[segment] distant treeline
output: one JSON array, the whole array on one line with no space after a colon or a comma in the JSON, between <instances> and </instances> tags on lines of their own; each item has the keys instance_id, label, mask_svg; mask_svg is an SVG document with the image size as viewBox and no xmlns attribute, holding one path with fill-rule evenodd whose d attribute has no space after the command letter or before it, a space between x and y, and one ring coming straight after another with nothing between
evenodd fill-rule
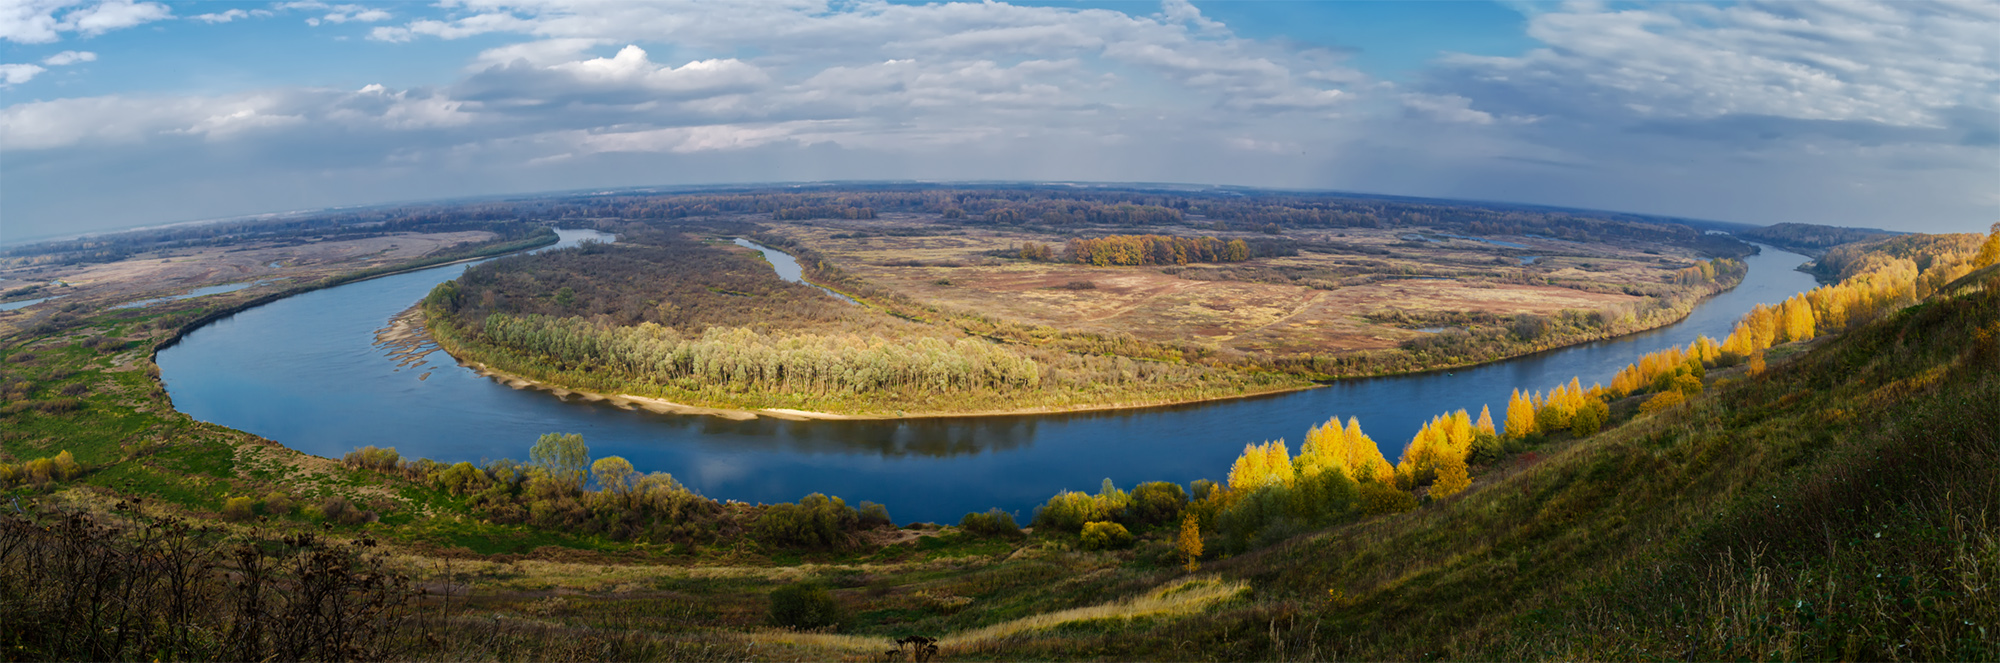
<instances>
[{"instance_id":1,"label":"distant treeline","mask_svg":"<svg viewBox=\"0 0 2000 663\"><path fill-rule=\"evenodd\" d=\"M489 230L513 237L515 220L589 225L606 220L655 220L758 215L776 220L873 219L881 212L937 214L944 223L1037 227L1060 230L1094 227L1200 226L1207 229L1279 233L1287 229L1423 227L1482 235L1536 235L1576 241L1623 239L1666 242L1696 248L1714 256L1739 256L1748 248L1729 236L1710 236L1672 220L1630 214L1564 211L1520 206L1269 192L1176 192L1038 187L941 188L861 185L837 190L802 192L793 189L539 197L509 201L411 206L139 231L9 248L0 257L69 263L107 261L144 251L293 236Z\"/></svg>"},{"instance_id":2,"label":"distant treeline","mask_svg":"<svg viewBox=\"0 0 2000 663\"><path fill-rule=\"evenodd\" d=\"M882 212L936 214L941 222L982 226L1017 226L1065 231L1091 227L1136 227L1183 225L1230 231L1282 232L1286 229L1379 228L1418 226L1477 235L1536 235L1576 241L1623 239L1664 242L1696 248L1714 256L1741 257L1749 248L1730 236L1711 236L1669 219L1621 213L1556 210L1535 207L1320 194L1231 191L1181 192L1043 187L1029 185L986 188L885 185L858 185L818 191L759 189L718 192L624 194L541 198L483 205L505 208L518 218L583 222L612 219L661 220L724 216L763 216L777 220L874 218Z\"/></svg>"},{"instance_id":3,"label":"distant treeline","mask_svg":"<svg viewBox=\"0 0 2000 663\"><path fill-rule=\"evenodd\" d=\"M1213 237L1147 235L1117 235L1093 238L1070 239L1064 252L1059 256L1048 246L1031 242L1021 248L1019 254L1022 259L1049 261L1058 260L1098 266L1185 265L1192 263L1223 263L1242 262L1256 257L1249 244L1240 239L1225 240Z\"/></svg>"},{"instance_id":4,"label":"distant treeline","mask_svg":"<svg viewBox=\"0 0 2000 663\"><path fill-rule=\"evenodd\" d=\"M399 210L384 210L182 226L115 233L78 239L22 245L0 251L0 259L24 265L79 264L115 261L146 252L232 245L250 241L301 244L310 241L335 241L400 233L431 233L481 231L497 233L499 242L523 239L543 230L539 226L523 222L507 206L461 206Z\"/></svg>"},{"instance_id":5,"label":"distant treeline","mask_svg":"<svg viewBox=\"0 0 2000 663\"><path fill-rule=\"evenodd\" d=\"M1840 227L1797 223L1780 223L1769 226L1741 231L1736 234L1743 237L1785 247L1813 250L1825 249L1844 244L1888 237L1893 233L1872 229Z\"/></svg>"}]
</instances>

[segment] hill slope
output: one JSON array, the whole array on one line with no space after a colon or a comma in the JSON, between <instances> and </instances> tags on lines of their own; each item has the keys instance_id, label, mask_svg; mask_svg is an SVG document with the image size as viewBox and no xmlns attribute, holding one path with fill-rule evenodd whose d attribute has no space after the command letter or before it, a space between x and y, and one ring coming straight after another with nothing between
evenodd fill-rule
<instances>
[{"instance_id":1,"label":"hill slope","mask_svg":"<svg viewBox=\"0 0 2000 663\"><path fill-rule=\"evenodd\" d=\"M1195 624L1164 625L1087 638L1057 637L1009 651L1009 656L1064 656L1081 648L1129 656L1339 659L1992 659L2000 655L2000 442L2000 274L1990 268L1945 290L1958 294L1921 304L1843 336L1826 340L1757 377L1726 376L1703 398L1489 472L1474 488L1418 511L1336 528L1211 566L1226 576L1252 580L1253 602ZM1185 636L1206 631L1206 643Z\"/></svg>"}]
</instances>

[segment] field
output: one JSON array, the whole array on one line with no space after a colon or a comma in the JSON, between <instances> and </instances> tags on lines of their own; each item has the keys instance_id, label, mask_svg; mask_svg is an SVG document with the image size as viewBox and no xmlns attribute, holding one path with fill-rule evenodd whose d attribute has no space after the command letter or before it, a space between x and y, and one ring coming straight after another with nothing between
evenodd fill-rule
<instances>
[{"instance_id":1,"label":"field","mask_svg":"<svg viewBox=\"0 0 2000 663\"><path fill-rule=\"evenodd\" d=\"M401 233L352 239L246 242L229 246L162 249L106 263L0 266L0 294L8 300L53 297L50 301L10 311L0 311L0 336L6 336L58 312L91 310L163 297L187 294L199 288L239 284L250 287L208 296L233 301L271 294L332 276L365 269L398 264L492 240L496 234L484 230L435 233Z\"/></svg>"},{"instance_id":2,"label":"field","mask_svg":"<svg viewBox=\"0 0 2000 663\"><path fill-rule=\"evenodd\" d=\"M1552 315L1567 310L1619 313L1633 310L1647 294L1665 294L1664 280L1707 257L1687 248L1656 242L1586 243L1518 236L1489 238L1524 246L1517 248L1452 237L1426 228L1289 230L1281 235L1196 231L1186 227L1102 229L1099 233L1169 233L1259 240L1280 239L1300 246L1296 255L1256 258L1244 263L1151 267L1109 267L1014 260L995 256L1032 242L1061 246L1066 235L939 225L939 219L915 215L885 215L875 220L820 220L773 225L768 232L813 247L857 277L927 303L1066 330L1132 335L1155 341L1197 341L1261 356L1388 350L1449 326L1399 324L1368 319L1369 313L1406 312L1418 315L1478 312L1502 316L1526 314ZM936 233L911 235L914 228Z\"/></svg>"}]
</instances>

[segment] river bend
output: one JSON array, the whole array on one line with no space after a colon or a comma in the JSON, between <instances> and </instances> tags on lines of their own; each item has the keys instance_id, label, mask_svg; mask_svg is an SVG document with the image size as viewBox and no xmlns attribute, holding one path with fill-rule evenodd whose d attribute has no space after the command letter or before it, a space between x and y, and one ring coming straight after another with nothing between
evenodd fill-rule
<instances>
[{"instance_id":1,"label":"river bend","mask_svg":"<svg viewBox=\"0 0 2000 663\"><path fill-rule=\"evenodd\" d=\"M362 445L396 447L405 458L425 457L446 462L523 458L536 437L547 432L582 433L595 457L622 455L642 471L666 471L709 497L754 502L793 501L812 491L886 504L897 521L955 522L962 514L998 506L1027 519L1035 506L1062 489L1093 490L1107 476L1124 488L1149 480L1222 479L1244 444L1284 438L1295 448L1308 428L1334 416L1356 416L1392 461L1424 421L1445 411L1491 404L1501 418L1511 388L1544 390L1579 375L1585 384L1603 382L1642 354L1707 335L1719 339L1755 304L1777 302L1816 285L1811 277L1794 269L1805 257L1764 246L1741 286L1706 301L1680 324L1465 370L1346 381L1302 392L1182 406L1058 415L871 421L730 420L711 416L665 415L508 388L432 353L427 365L401 365L373 341L375 332L442 282L457 277L468 265L438 267L310 292L237 313L196 330L158 355L163 380L177 408L196 418L253 433L306 452L336 458ZM562 246L602 236L592 231L564 231Z\"/></svg>"}]
</instances>

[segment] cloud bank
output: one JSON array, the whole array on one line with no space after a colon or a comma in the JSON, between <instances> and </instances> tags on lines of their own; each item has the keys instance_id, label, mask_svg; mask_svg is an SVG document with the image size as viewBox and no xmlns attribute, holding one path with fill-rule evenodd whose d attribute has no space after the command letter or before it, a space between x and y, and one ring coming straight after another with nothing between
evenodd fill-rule
<instances>
[{"instance_id":1,"label":"cloud bank","mask_svg":"<svg viewBox=\"0 0 2000 663\"><path fill-rule=\"evenodd\" d=\"M1527 33L1543 46L1512 58L1444 54L1417 80L1391 84L1347 66L1339 52L1242 37L1185 2L1165 2L1152 14L979 3L913 5L795 2L756 5L608 0L454 0L438 15L397 20L382 9L311 2L276 6L322 23L375 22L364 33L377 48L402 48L419 41L505 40L466 62L458 78L405 89L292 87L212 95L118 95L27 101L0 109L0 136L10 152L8 215L45 221L82 212L131 223L334 204L593 186L813 179L1040 179L1199 182L1499 199L1763 222L1802 221L1926 229L1975 229L2000 212L2000 52L2000 4L1959 2L1668 4L1609 9L1580 3L1530 16ZM154 19L142 2L44 3L0 21L0 37L24 42ZM143 205L77 201L72 181L114 165L134 179L131 195L155 197ZM0 80L19 85L46 69L27 63L0 66ZM215 25L252 17L236 9L193 17ZM80 51L41 62L89 62Z\"/></svg>"}]
</instances>

